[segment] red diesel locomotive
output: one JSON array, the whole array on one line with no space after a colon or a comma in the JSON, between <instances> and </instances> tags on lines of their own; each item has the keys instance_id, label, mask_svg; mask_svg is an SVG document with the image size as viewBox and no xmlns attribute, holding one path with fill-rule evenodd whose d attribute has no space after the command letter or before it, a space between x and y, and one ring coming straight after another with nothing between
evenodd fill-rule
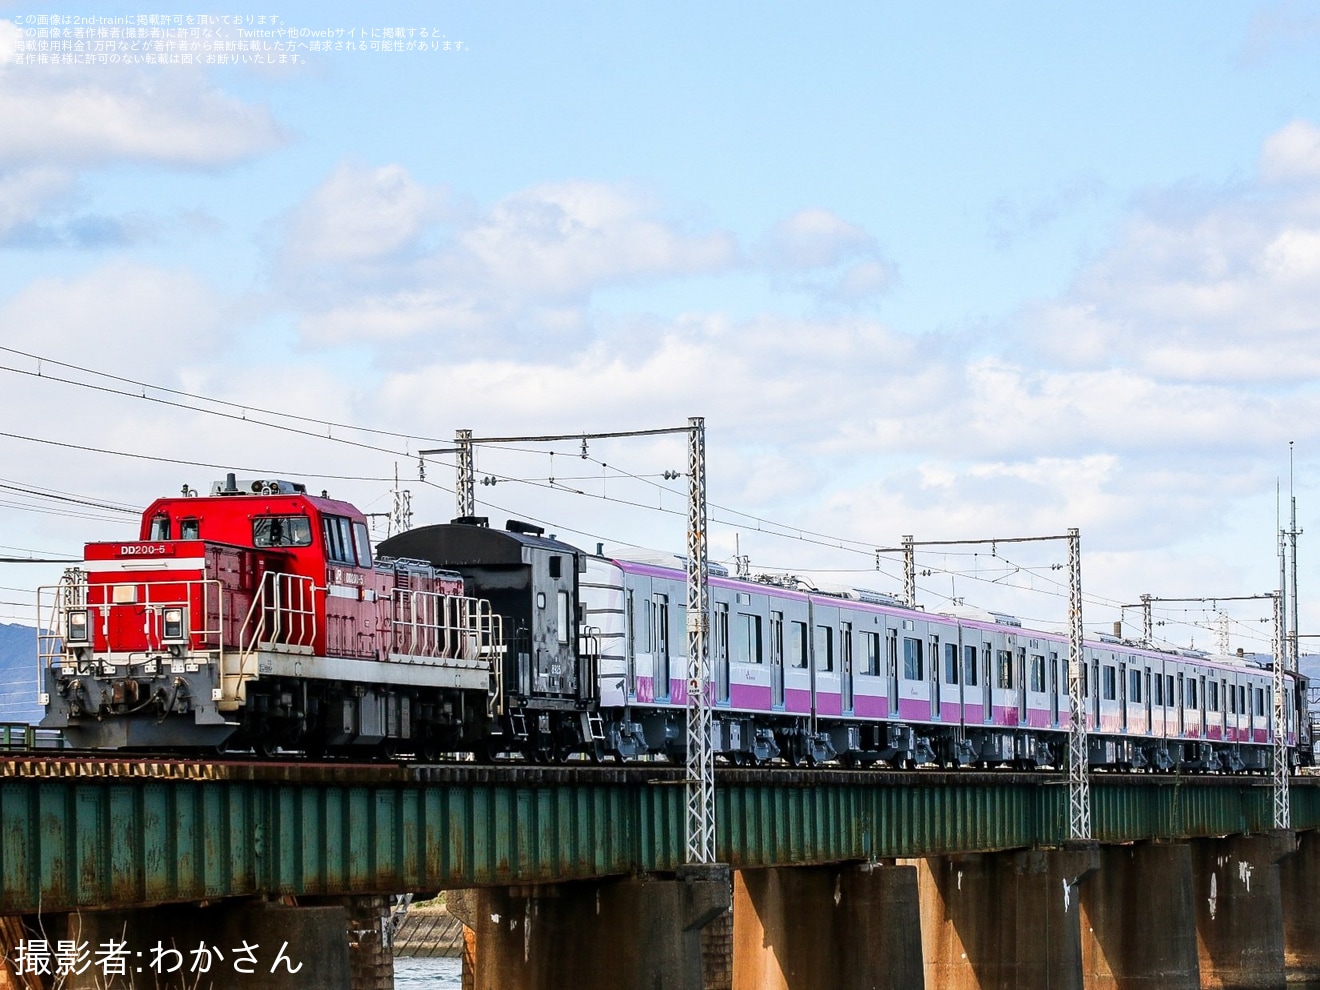
<instances>
[{"instance_id":1,"label":"red diesel locomotive","mask_svg":"<svg viewBox=\"0 0 1320 990\"><path fill-rule=\"evenodd\" d=\"M84 568L68 572L60 584L40 592L43 726L60 728L77 748L235 747L267 752L284 746L312 753L360 746L433 755L445 750L482 748L500 700L503 625L486 600L465 596L462 576L419 560L373 559L366 518L353 506L285 481L239 481L231 474L203 498L190 491L154 502L143 514L139 541L87 544Z\"/></svg>"}]
</instances>

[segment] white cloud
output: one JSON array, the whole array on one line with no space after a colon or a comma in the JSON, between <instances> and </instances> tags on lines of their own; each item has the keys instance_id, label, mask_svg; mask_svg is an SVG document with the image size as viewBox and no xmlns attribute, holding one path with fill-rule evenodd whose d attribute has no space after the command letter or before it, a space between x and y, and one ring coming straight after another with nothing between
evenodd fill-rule
<instances>
[{"instance_id":1,"label":"white cloud","mask_svg":"<svg viewBox=\"0 0 1320 990\"><path fill-rule=\"evenodd\" d=\"M315 265L381 261L414 244L426 225L434 219L441 194L416 182L400 165L373 168L357 161L341 163L291 216L286 237L290 263Z\"/></svg>"},{"instance_id":2,"label":"white cloud","mask_svg":"<svg viewBox=\"0 0 1320 990\"><path fill-rule=\"evenodd\" d=\"M1267 139L1261 165L1263 183L1207 195L1177 188L1148 199L1121 231L1112 247L1083 269L1062 296L1024 309L1020 321L1039 358L1061 366L1081 368L1128 367L1156 381L1238 384L1303 383L1320 373L1320 149L1320 132L1307 122L1294 122Z\"/></svg>"}]
</instances>

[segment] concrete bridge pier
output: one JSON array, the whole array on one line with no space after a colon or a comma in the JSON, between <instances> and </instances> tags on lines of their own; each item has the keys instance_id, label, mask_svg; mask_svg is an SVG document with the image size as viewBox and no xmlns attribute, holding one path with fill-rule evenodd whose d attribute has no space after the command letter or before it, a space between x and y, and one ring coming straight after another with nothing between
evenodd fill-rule
<instances>
[{"instance_id":1,"label":"concrete bridge pier","mask_svg":"<svg viewBox=\"0 0 1320 990\"><path fill-rule=\"evenodd\" d=\"M1125 846L1101 846L1099 870L1081 890L1082 954L1088 990L1201 990L1191 850L1187 843L1142 843Z\"/></svg>"},{"instance_id":2,"label":"concrete bridge pier","mask_svg":"<svg viewBox=\"0 0 1320 990\"><path fill-rule=\"evenodd\" d=\"M1261 835L1191 840L1191 849L1200 971L1204 987L1228 990L1281 990L1285 988L1284 913L1279 861L1296 850L1296 838L1293 832L1282 831Z\"/></svg>"},{"instance_id":3,"label":"concrete bridge pier","mask_svg":"<svg viewBox=\"0 0 1320 990\"><path fill-rule=\"evenodd\" d=\"M702 928L727 911L730 903L730 874L727 866L686 867L674 878L643 877L516 887L452 890L447 895L448 909L465 925L464 988L483 990L702 990Z\"/></svg>"},{"instance_id":4,"label":"concrete bridge pier","mask_svg":"<svg viewBox=\"0 0 1320 990\"><path fill-rule=\"evenodd\" d=\"M1078 887L1094 873L1101 861L1097 848L1089 846L1062 850L1028 850L1000 853L932 857L916 861L920 880L921 927L927 987L988 990L1019 988L1048 990L1083 990L1083 973Z\"/></svg>"},{"instance_id":5,"label":"concrete bridge pier","mask_svg":"<svg viewBox=\"0 0 1320 990\"><path fill-rule=\"evenodd\" d=\"M1283 923L1284 957L1288 982L1309 986L1320 986L1320 911L1315 909L1320 896L1320 831L1296 832L1297 850L1280 871Z\"/></svg>"},{"instance_id":6,"label":"concrete bridge pier","mask_svg":"<svg viewBox=\"0 0 1320 990\"><path fill-rule=\"evenodd\" d=\"M923 984L916 870L910 866L869 864L826 867L787 867L738 871L734 876L733 911L733 990L920 990Z\"/></svg>"}]
</instances>

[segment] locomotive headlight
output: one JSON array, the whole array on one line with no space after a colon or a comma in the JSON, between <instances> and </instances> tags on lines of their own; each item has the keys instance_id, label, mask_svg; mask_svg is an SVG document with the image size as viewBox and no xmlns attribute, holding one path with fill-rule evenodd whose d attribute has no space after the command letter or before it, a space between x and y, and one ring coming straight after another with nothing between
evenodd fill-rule
<instances>
[{"instance_id":1,"label":"locomotive headlight","mask_svg":"<svg viewBox=\"0 0 1320 990\"><path fill-rule=\"evenodd\" d=\"M87 609L72 609L67 612L66 622L65 639L66 646L86 647L90 645L90 629Z\"/></svg>"},{"instance_id":2,"label":"locomotive headlight","mask_svg":"<svg viewBox=\"0 0 1320 990\"><path fill-rule=\"evenodd\" d=\"M162 618L162 642L166 644L182 644L185 639L184 609L177 607L163 609Z\"/></svg>"}]
</instances>

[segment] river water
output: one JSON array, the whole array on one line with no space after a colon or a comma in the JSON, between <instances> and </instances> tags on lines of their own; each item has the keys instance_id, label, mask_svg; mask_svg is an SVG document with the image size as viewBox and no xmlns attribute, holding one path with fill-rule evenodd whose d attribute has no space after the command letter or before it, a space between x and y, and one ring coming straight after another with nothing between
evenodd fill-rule
<instances>
[{"instance_id":1,"label":"river water","mask_svg":"<svg viewBox=\"0 0 1320 990\"><path fill-rule=\"evenodd\" d=\"M396 957L394 961L395 975L395 990L436 990L461 987L462 960L455 957L443 958Z\"/></svg>"}]
</instances>

